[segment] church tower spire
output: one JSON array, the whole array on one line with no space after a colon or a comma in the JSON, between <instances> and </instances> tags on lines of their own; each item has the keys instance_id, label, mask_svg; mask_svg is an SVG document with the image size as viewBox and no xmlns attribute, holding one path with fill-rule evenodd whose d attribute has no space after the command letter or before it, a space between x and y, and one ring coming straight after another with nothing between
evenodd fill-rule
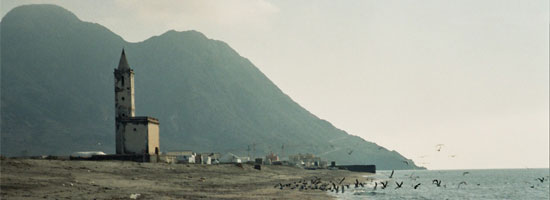
<instances>
[{"instance_id":1,"label":"church tower spire","mask_svg":"<svg viewBox=\"0 0 550 200\"><path fill-rule=\"evenodd\" d=\"M124 49L122 49L121 57L119 62L118 69L119 70L125 70L130 69L129 65L126 58Z\"/></svg>"},{"instance_id":2,"label":"church tower spire","mask_svg":"<svg viewBox=\"0 0 550 200\"><path fill-rule=\"evenodd\" d=\"M115 102L116 118L125 118L134 117L135 115L134 87L134 72L128 64L125 53L123 48L121 55L119 63L118 68L114 70L115 82Z\"/></svg>"}]
</instances>

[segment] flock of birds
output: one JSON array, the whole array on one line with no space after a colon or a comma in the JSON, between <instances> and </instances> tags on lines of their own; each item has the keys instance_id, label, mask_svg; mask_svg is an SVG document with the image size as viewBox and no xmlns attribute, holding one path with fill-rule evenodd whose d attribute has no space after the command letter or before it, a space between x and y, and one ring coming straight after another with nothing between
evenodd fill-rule
<instances>
[{"instance_id":1,"label":"flock of birds","mask_svg":"<svg viewBox=\"0 0 550 200\"><path fill-rule=\"evenodd\" d=\"M346 189L350 189L350 187L359 188L364 188L369 186L368 182L371 182L370 186L373 190L377 190L377 188L384 189L390 187L390 182L387 180L379 180L377 181L373 178L367 178L367 182L361 182L357 179L355 179L355 182L350 184L344 184L345 177L338 181L322 181L321 178L315 177L309 180L305 179L289 183L284 184L280 183L274 186L276 189L277 187L281 190L287 189L303 191L311 190L326 191L334 192L339 193L344 193ZM441 179L433 179L431 183L437 187L442 187L447 188L447 185L442 183ZM403 187L404 182L402 181L398 182L394 181L395 185L396 185L394 189L399 189ZM438 144L435 146L437 152L441 152L444 144ZM462 185L468 185L467 181L462 181L456 185L459 190ZM414 183L410 186L416 190L421 186L421 183ZM542 183L548 180L544 176L536 179ZM415 181L418 177L411 174L409 178ZM388 178L392 179L394 174L394 170L393 169ZM407 165L411 164L409 160L401 161ZM352 149L347 152L348 155L350 155L355 151ZM463 172L462 175L463 176L470 174L470 172ZM452 158L454 158L458 155L448 155ZM384 149L383 147L379 147L378 150ZM533 188L536 186L532 185L529 187ZM421 156L422 159L427 156ZM481 186L478 182L477 186ZM333 148L335 147L331 145Z\"/></svg>"},{"instance_id":2,"label":"flock of birds","mask_svg":"<svg viewBox=\"0 0 550 200\"><path fill-rule=\"evenodd\" d=\"M368 186L368 182L370 182L372 186L372 190L377 190L377 188L384 189L390 187L389 180L377 181L373 178L367 178L367 182L360 182L357 178L353 183L345 184L344 182L346 178L344 176L342 179L334 181L330 180L326 181L322 181L320 177L314 177L309 180L304 179L297 181L284 184L280 183L273 187L282 190L286 189L303 191L312 190L323 191L327 192L344 193L346 189L350 189L350 187L359 188L364 188ZM448 186L442 183L441 179L434 179L431 184L437 187L442 187L446 188ZM399 182L395 181L396 187L395 185L394 189L399 189L403 187L404 183L403 180ZM416 183L411 185L414 190L418 189L422 183ZM467 181L463 181L457 184L458 190L463 185L467 185ZM542 183L548 180L544 176L536 179ZM410 178L414 180L420 177L412 175L411 173ZM388 178L392 179L394 174L394 169ZM463 172L462 176L468 175L470 172ZM534 185L530 187L534 189ZM478 183L477 186L481 186Z\"/></svg>"},{"instance_id":3,"label":"flock of birds","mask_svg":"<svg viewBox=\"0 0 550 200\"><path fill-rule=\"evenodd\" d=\"M274 186L275 188L279 187L280 191L286 188L292 190L296 189L301 191L306 190L312 190L327 191L339 193L339 192L344 193L346 189L350 189L351 185L356 188L365 187L366 183L360 182L356 178L354 185L350 184L343 184L345 177L338 181L322 181L321 178L315 177L309 180L300 180L296 182L284 184L280 183ZM383 188L387 187L387 181L383 187ZM373 181L373 179L370 180Z\"/></svg>"}]
</instances>

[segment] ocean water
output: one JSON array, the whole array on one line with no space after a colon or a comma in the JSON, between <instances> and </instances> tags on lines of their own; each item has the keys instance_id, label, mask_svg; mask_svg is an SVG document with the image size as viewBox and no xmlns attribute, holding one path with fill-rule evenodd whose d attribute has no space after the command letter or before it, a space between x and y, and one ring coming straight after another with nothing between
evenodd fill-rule
<instances>
[{"instance_id":1,"label":"ocean water","mask_svg":"<svg viewBox=\"0 0 550 200\"><path fill-rule=\"evenodd\" d=\"M432 199L500 199L550 199L550 169L501 169L479 170L405 170L395 171L393 177L389 178L391 171L378 171L376 175L364 176L375 180L362 181L368 183L363 187L355 188L354 183L350 185L351 180L345 182L351 186L342 193L328 192L338 199ZM435 179L441 180L440 188L431 182ZM388 185L385 189L381 189L381 181L388 181ZM402 187L396 189L396 183L403 181ZM378 186L376 190L374 188L374 181L378 182ZM412 187L420 182L420 184L416 190ZM542 183L536 178L544 178Z\"/></svg>"}]
</instances>

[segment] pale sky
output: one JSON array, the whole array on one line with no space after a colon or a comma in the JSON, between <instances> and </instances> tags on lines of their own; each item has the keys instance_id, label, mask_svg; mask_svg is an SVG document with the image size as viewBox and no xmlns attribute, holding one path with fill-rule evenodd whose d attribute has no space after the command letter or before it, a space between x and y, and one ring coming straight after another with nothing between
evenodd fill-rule
<instances>
[{"instance_id":1,"label":"pale sky","mask_svg":"<svg viewBox=\"0 0 550 200\"><path fill-rule=\"evenodd\" d=\"M101 1L59 0L27 1L1 0L0 11L2 17L15 6L34 3L50 3L62 6L74 13L82 20L101 24L131 42L138 42L172 29L180 31L196 30L213 39L225 41L242 56L249 59L291 98L319 117L352 134L399 152L419 164L434 169L509 168L548 168L550 163L549 126L549 2L542 0L458 0L310 1L229 0L165 1L139 1L105 0ZM437 144L445 144L440 152L435 151Z\"/></svg>"}]
</instances>

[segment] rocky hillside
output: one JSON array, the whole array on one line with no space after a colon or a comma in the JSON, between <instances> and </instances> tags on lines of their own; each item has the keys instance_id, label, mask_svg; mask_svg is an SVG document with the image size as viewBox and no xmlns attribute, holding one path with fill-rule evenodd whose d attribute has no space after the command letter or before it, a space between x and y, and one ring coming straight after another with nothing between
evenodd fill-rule
<instances>
[{"instance_id":1,"label":"rocky hillside","mask_svg":"<svg viewBox=\"0 0 550 200\"><path fill-rule=\"evenodd\" d=\"M285 94L247 59L240 55L224 42L210 39L198 31L170 31L138 43L130 43L101 25L82 21L69 11L55 5L28 5L15 8L2 19L0 27L1 35L1 154L8 155L68 154L75 151L97 150L114 154L114 112L113 71L117 66L121 50L124 46L130 66L135 70L136 114L157 117L161 122L161 151L190 150L201 152L229 152L247 156L247 148L256 149L249 154L263 155L271 151L279 154L284 144L284 155L299 153L313 153L329 160L344 164L376 164L379 169L400 169L417 168L412 162L399 154L347 133L307 111Z\"/></svg>"}]
</instances>

